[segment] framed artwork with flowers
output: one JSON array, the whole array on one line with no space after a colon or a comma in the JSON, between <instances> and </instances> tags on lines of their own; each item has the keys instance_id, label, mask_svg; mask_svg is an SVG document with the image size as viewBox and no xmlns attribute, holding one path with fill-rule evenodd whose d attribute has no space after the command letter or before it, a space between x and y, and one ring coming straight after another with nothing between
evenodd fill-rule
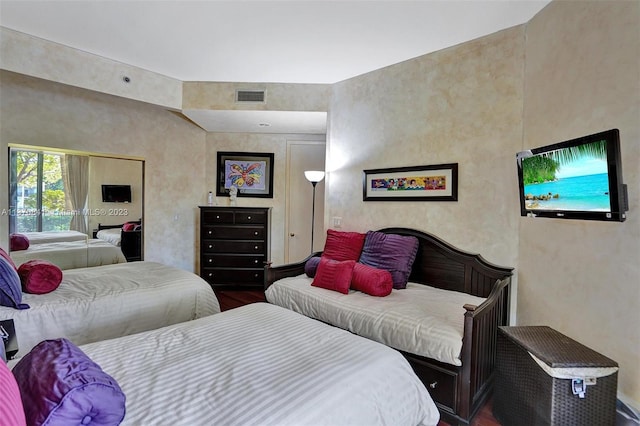
<instances>
[{"instance_id":1,"label":"framed artwork with flowers","mask_svg":"<svg viewBox=\"0 0 640 426\"><path fill-rule=\"evenodd\" d=\"M273 169L274 153L232 152L217 152L217 177L216 196L228 196L231 188L236 187L238 197L250 197L273 198Z\"/></svg>"}]
</instances>

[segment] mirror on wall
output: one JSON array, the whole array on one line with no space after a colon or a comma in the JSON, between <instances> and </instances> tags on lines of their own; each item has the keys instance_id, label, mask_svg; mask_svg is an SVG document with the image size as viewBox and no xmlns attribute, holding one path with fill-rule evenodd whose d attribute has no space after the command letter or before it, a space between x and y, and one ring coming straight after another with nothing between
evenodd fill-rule
<instances>
[{"instance_id":1,"label":"mirror on wall","mask_svg":"<svg viewBox=\"0 0 640 426\"><path fill-rule=\"evenodd\" d=\"M31 234L49 231L76 231L87 235L89 239L97 238L98 231L109 226L113 229L126 223L137 223L139 247L127 249L136 252L133 260L142 260L142 245L144 193L144 161L139 159L110 157L100 154L68 152L60 150L22 145L9 145L9 204L11 213L9 217L9 233ZM108 242L119 246L120 241L116 238Z\"/></svg>"}]
</instances>

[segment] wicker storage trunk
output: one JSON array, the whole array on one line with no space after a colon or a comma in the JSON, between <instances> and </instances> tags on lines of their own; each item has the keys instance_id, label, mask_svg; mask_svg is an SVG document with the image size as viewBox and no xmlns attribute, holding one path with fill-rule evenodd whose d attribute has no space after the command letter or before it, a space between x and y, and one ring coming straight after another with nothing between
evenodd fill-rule
<instances>
[{"instance_id":1,"label":"wicker storage trunk","mask_svg":"<svg viewBox=\"0 0 640 426\"><path fill-rule=\"evenodd\" d=\"M493 409L494 416L503 426L548 425L562 425L599 426L614 425L616 417L617 363L546 326L521 326L517 327L499 327L498 337ZM581 386L585 392L580 397Z\"/></svg>"}]
</instances>

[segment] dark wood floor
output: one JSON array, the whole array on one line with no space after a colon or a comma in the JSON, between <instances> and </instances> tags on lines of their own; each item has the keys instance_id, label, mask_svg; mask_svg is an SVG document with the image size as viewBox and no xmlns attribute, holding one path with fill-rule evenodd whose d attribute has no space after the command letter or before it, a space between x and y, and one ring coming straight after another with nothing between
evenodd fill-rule
<instances>
[{"instance_id":1,"label":"dark wood floor","mask_svg":"<svg viewBox=\"0 0 640 426\"><path fill-rule=\"evenodd\" d=\"M241 306L247 304L262 301L266 301L263 291L258 290L244 291L233 290L219 291L219 290L215 292L220 304L221 310L223 311ZM492 416L492 405L490 400L480 411L472 421L471 426L500 426L500 423ZM450 424L442 421L440 421L437 426L451 426Z\"/></svg>"}]
</instances>

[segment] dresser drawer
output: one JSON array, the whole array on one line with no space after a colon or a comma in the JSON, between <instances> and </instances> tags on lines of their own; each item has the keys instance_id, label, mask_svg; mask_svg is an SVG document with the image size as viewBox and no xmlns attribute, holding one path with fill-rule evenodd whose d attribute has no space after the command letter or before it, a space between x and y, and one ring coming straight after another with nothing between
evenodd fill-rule
<instances>
[{"instance_id":1,"label":"dresser drawer","mask_svg":"<svg viewBox=\"0 0 640 426\"><path fill-rule=\"evenodd\" d=\"M263 255L237 255L215 254L204 254L202 258L202 268L217 267L246 268L260 268L264 266L265 258Z\"/></svg>"},{"instance_id":2,"label":"dresser drawer","mask_svg":"<svg viewBox=\"0 0 640 426\"><path fill-rule=\"evenodd\" d=\"M267 216L265 212L259 211L235 211L235 224L249 224L253 223L258 224L265 224L267 221Z\"/></svg>"},{"instance_id":3,"label":"dresser drawer","mask_svg":"<svg viewBox=\"0 0 640 426\"><path fill-rule=\"evenodd\" d=\"M265 245L264 241L243 241L221 240L205 240L202 244L202 254L211 253L265 253Z\"/></svg>"},{"instance_id":4,"label":"dresser drawer","mask_svg":"<svg viewBox=\"0 0 640 426\"><path fill-rule=\"evenodd\" d=\"M216 211L202 211L202 225L209 224L216 224L220 223L229 224L233 224L234 220L234 211Z\"/></svg>"},{"instance_id":5,"label":"dresser drawer","mask_svg":"<svg viewBox=\"0 0 640 426\"><path fill-rule=\"evenodd\" d=\"M411 364L414 370L424 383L434 401L447 407L453 412L456 412L456 401L457 375L449 371L442 370L436 367L420 363L412 362Z\"/></svg>"},{"instance_id":6,"label":"dresser drawer","mask_svg":"<svg viewBox=\"0 0 640 426\"><path fill-rule=\"evenodd\" d=\"M241 239L248 240L254 239L261 240L266 238L266 229L262 226L203 226L203 239Z\"/></svg>"},{"instance_id":7,"label":"dresser drawer","mask_svg":"<svg viewBox=\"0 0 640 426\"><path fill-rule=\"evenodd\" d=\"M264 270L262 269L233 269L211 268L203 268L202 271L201 277L211 284L214 285L236 285L241 286L245 285L258 286L263 286Z\"/></svg>"}]
</instances>

